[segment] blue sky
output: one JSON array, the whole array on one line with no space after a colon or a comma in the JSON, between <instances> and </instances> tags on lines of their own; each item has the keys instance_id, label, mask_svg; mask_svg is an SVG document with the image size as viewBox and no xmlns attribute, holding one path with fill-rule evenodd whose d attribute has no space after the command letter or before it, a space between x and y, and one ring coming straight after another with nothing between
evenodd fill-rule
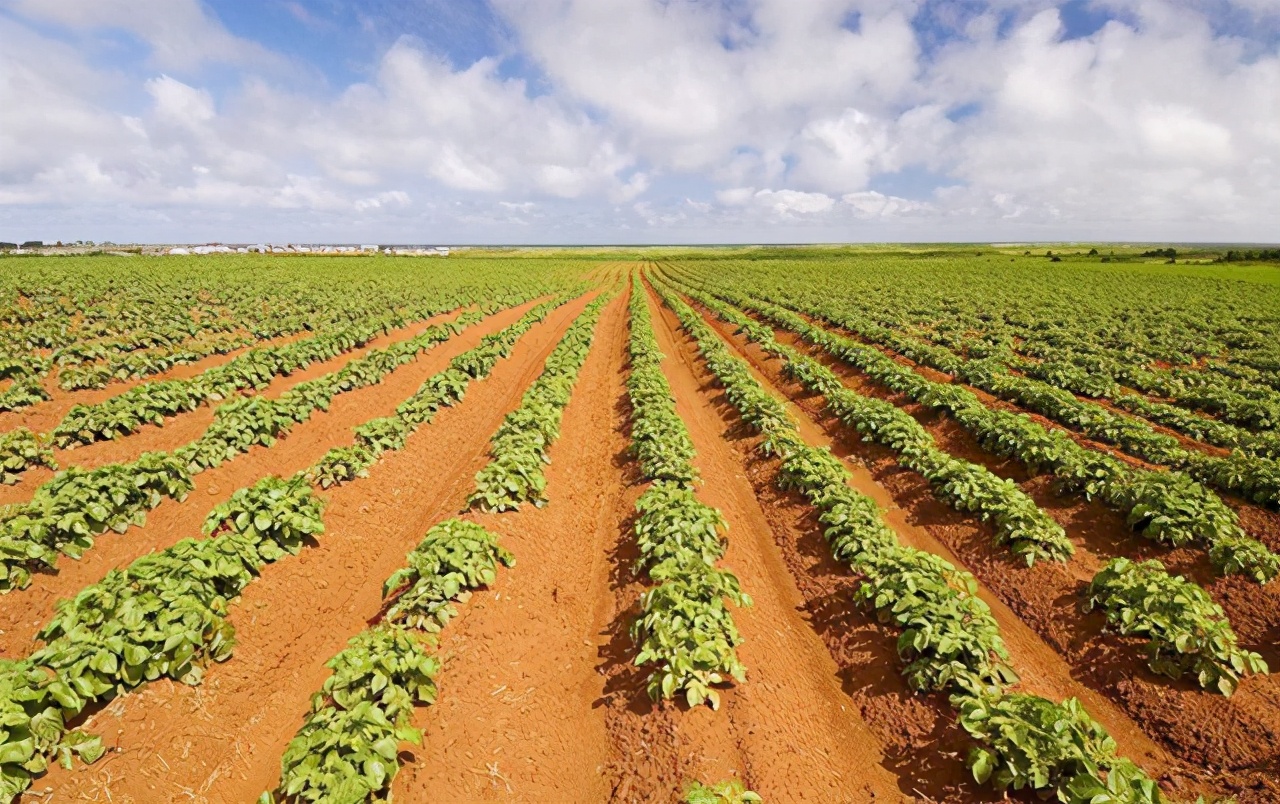
<instances>
[{"instance_id":1,"label":"blue sky","mask_svg":"<svg viewBox=\"0 0 1280 804\"><path fill-rule=\"evenodd\" d=\"M1280 0L371 0L0 0L0 108L21 110L0 116L0 240L399 242L609 243L1050 240L1071 239L1268 241L1280 216Z\"/></svg>"}]
</instances>

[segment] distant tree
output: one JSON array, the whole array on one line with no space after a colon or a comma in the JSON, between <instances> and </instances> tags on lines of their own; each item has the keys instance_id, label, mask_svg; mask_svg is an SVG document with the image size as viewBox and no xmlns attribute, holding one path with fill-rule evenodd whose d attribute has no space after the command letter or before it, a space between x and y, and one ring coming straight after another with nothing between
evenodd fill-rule
<instances>
[{"instance_id":1,"label":"distant tree","mask_svg":"<svg viewBox=\"0 0 1280 804\"><path fill-rule=\"evenodd\" d=\"M1249 250L1228 250L1224 256L1216 258L1214 262L1230 262L1253 261L1280 262L1280 248L1273 249L1262 249L1257 251Z\"/></svg>"},{"instance_id":2,"label":"distant tree","mask_svg":"<svg viewBox=\"0 0 1280 804\"><path fill-rule=\"evenodd\" d=\"M1052 262L1061 262L1061 257L1057 256L1053 256L1050 260Z\"/></svg>"},{"instance_id":3,"label":"distant tree","mask_svg":"<svg viewBox=\"0 0 1280 804\"><path fill-rule=\"evenodd\" d=\"M1089 252L1088 253L1089 256L1097 256L1099 252L1096 248L1091 248Z\"/></svg>"}]
</instances>

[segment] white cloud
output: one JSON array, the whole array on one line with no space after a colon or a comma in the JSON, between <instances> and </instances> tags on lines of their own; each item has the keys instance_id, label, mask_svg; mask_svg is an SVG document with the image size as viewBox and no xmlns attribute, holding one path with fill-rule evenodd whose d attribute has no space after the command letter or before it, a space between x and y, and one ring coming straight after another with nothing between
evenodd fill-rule
<instances>
[{"instance_id":1,"label":"white cloud","mask_svg":"<svg viewBox=\"0 0 1280 804\"><path fill-rule=\"evenodd\" d=\"M1280 210L1274 155L1280 142L1280 53L1243 61L1239 39L1215 36L1202 16L1168 3L1146 2L1138 6L1138 28L1113 21L1089 38L1063 41L1057 11L1042 11L1006 40L979 40L954 49L934 68L938 74L971 76L959 97L979 104L981 111L957 125L949 140L950 173L968 185L942 199L968 214L1063 224L1082 234L1096 232L1112 236L1229 239L1264 237Z\"/></svg>"},{"instance_id":2,"label":"white cloud","mask_svg":"<svg viewBox=\"0 0 1280 804\"><path fill-rule=\"evenodd\" d=\"M0 0L0 108L24 111L0 116L0 210L8 221L43 221L49 208L71 221L105 209L121 224L263 226L266 219L318 226L336 219L495 233L534 214L550 238L592 240L627 225L699 239L735 231L748 240L794 228L838 238L873 231L931 239L1074 237L1272 239L1280 210L1280 53L1275 36L1251 39L1238 31L1242 18L1263 32L1280 30L1280 0L1095 0L1093 8L1117 11L1117 18L1089 36L1068 39L1051 0L926 4L921 0L744 0L738 4L686 0L493 0L523 57L545 72L529 85L499 54L459 67L412 39L402 39L358 70L362 81L320 92L307 67L231 34L196 0ZM107 29L127 31L151 49L142 61L105 70L89 45ZM930 50L912 24L921 9L954 35ZM1236 34L1217 32L1228 17Z\"/></svg>"},{"instance_id":3,"label":"white cloud","mask_svg":"<svg viewBox=\"0 0 1280 804\"><path fill-rule=\"evenodd\" d=\"M865 191L843 195L841 200L850 210L855 217L863 219L891 218L900 216L933 212L936 208L931 204L885 194L875 191Z\"/></svg>"},{"instance_id":4,"label":"white cloud","mask_svg":"<svg viewBox=\"0 0 1280 804\"><path fill-rule=\"evenodd\" d=\"M783 219L790 219L799 216L828 212L835 204L834 199L822 193L813 193L790 190L759 190L753 197L754 202L770 209Z\"/></svg>"},{"instance_id":5,"label":"white cloud","mask_svg":"<svg viewBox=\"0 0 1280 804\"><path fill-rule=\"evenodd\" d=\"M1 5L29 19L61 25L75 30L112 29L124 30L136 35L150 46L154 65L161 69L191 69L205 63L240 63L258 66L279 66L285 61L260 45L234 36L227 31L218 20L207 14L198 0L2 0Z\"/></svg>"}]
</instances>

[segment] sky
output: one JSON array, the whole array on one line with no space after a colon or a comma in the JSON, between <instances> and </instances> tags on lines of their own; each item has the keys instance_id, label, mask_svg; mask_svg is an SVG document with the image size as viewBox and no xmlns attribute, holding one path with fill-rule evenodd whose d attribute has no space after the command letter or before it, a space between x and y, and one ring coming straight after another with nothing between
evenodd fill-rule
<instances>
[{"instance_id":1,"label":"sky","mask_svg":"<svg viewBox=\"0 0 1280 804\"><path fill-rule=\"evenodd\" d=\"M1089 241L1280 242L1280 0L363 0L0 0L0 240L14 241L619 244L705 243Z\"/></svg>"}]
</instances>

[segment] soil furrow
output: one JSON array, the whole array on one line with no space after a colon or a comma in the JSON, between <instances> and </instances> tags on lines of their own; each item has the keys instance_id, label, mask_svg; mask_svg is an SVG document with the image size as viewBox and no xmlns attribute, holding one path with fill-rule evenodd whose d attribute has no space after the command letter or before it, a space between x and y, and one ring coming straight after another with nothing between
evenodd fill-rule
<instances>
[{"instance_id":1,"label":"soil furrow","mask_svg":"<svg viewBox=\"0 0 1280 804\"><path fill-rule=\"evenodd\" d=\"M54 451L54 458L59 467L77 466L91 469L107 464L130 461L149 451L169 451L199 438L213 421L219 403L213 403L165 419L164 426L146 424L128 436ZM266 388L253 394L273 399L300 383L340 369L348 363L365 355L370 351L412 338L431 326L452 319L459 313L455 310L393 330L375 338L363 346L336 356L329 360L315 363L289 375L274 377ZM54 470L38 467L27 471L21 483L15 486L0 487L0 505L29 500L37 487L54 476Z\"/></svg>"},{"instance_id":2,"label":"soil furrow","mask_svg":"<svg viewBox=\"0 0 1280 804\"><path fill-rule=\"evenodd\" d=\"M551 462L546 468L548 505L499 514L472 513L467 517L502 536L502 545L514 553L517 565L501 574L491 589L476 593L442 635L439 652L444 661L439 702L417 713L416 724L425 730L424 743L394 782L394 799L406 801L462 800L603 801L609 793L602 772L607 759L606 712L599 705L604 683L597 669L605 604L609 598L609 552L617 538L614 515L625 489L620 466L625 459L626 437L619 430L616 406L623 389L619 360L626 341L626 300L620 296L604 308L591 347L563 416L561 434L549 450Z\"/></svg>"},{"instance_id":3,"label":"soil furrow","mask_svg":"<svg viewBox=\"0 0 1280 804\"><path fill-rule=\"evenodd\" d=\"M895 466L886 467L863 445L839 444L833 437L843 425L819 419L813 409L821 403L813 399L804 400L796 387L781 379L778 362L769 360L757 346L745 342L712 317L704 316L733 349L746 359L758 380L785 401L801 425L801 433L809 443L831 448L835 454L848 460L858 490L876 500L903 543L937 554L959 567L973 571L948 545L991 541L988 530L935 501L924 480ZM1077 696L1095 719L1104 725L1116 740L1122 752L1157 776L1190 772L1157 743L1117 705L1075 678L1071 667L1042 638L1026 625L994 590L980 582L979 593L995 614L1014 665L1022 677L1021 689L1057 701ZM893 476L906 476L908 488L887 481ZM675 322L669 311L663 310L668 322ZM797 397L809 405L797 404ZM862 462L870 460L871 470ZM786 497L779 495L780 506Z\"/></svg>"},{"instance_id":4,"label":"soil furrow","mask_svg":"<svg viewBox=\"0 0 1280 804\"><path fill-rule=\"evenodd\" d=\"M750 787L770 801L890 801L913 797L914 780L890 769L883 732L864 722L859 701L843 690L840 669L815 629L805 593L798 587L779 544L790 537L769 518L730 440L733 424L717 411L719 395L688 357L650 299L660 347L668 357L662 367L676 397L677 409L695 444L700 475L699 498L722 511L729 523L728 548L722 564L736 574L755 605L734 611L735 621L744 640L737 653L748 669L747 681L724 693L724 711L718 715L705 709L678 712L680 725L701 714L725 742L737 741L743 775ZM727 769L698 768L697 778L723 778ZM618 761L622 768L635 768L634 756L623 754Z\"/></svg>"},{"instance_id":5,"label":"soil furrow","mask_svg":"<svg viewBox=\"0 0 1280 804\"><path fill-rule=\"evenodd\" d=\"M521 339L510 358L499 362L489 379L473 383L460 405L440 411L433 423L413 434L403 450L386 454L364 479L327 491L326 533L298 556L268 566L230 611L238 642L235 654L228 662L211 666L198 688L161 680L119 699L85 723L115 749L93 766L52 771L36 788L47 787L65 800L103 800L108 790L117 802L130 795L135 801L184 800L219 802L249 802L278 782L280 756L302 721L310 698L329 674L324 664L381 610L381 584L435 522L459 509L472 489L474 473L484 464L489 436L541 369L541 363L587 300L585 296L558 309ZM328 428L349 438L349 430L333 422ZM411 387L393 401L391 407L414 391ZM441 682L447 695L447 666ZM520 314L512 310L508 324Z\"/></svg>"},{"instance_id":6,"label":"soil furrow","mask_svg":"<svg viewBox=\"0 0 1280 804\"><path fill-rule=\"evenodd\" d=\"M1280 759L1280 677L1260 675L1248 677L1231 699L1201 689L1190 680L1176 681L1155 675L1145 666L1143 640L1103 634L1105 621L1100 613L1085 614L1080 610L1081 594L1095 573L1113 555L1161 559L1170 570L1194 578L1221 602L1246 647L1260 651L1274 668L1280 655L1274 636L1280 625L1280 589L1275 583L1264 587L1240 577L1221 578L1208 567L1204 552L1188 548L1172 551L1132 533L1122 516L1100 504L1056 495L1050 477L1028 478L1020 464L991 456L955 422L876 385L857 370L781 331L778 339L813 356L834 370L849 388L895 403L919 420L947 452L982 465L1014 481L1067 530L1078 550L1069 563L1041 562L1029 569L987 539L963 531L963 518L934 499L925 481L899 468L890 450L861 442L852 430L824 412L822 399L787 381L777 371L778 364L753 345L747 351L777 385L834 438L838 452L859 456L899 501L909 500L922 509L932 508L938 537L1000 599L1070 664L1074 676L1119 703L1131 717L1182 759L1198 765L1218 766L1242 774L1230 783L1247 786ZM722 337L732 335L726 324L714 321ZM746 341L733 336L739 347Z\"/></svg>"},{"instance_id":7,"label":"soil furrow","mask_svg":"<svg viewBox=\"0 0 1280 804\"><path fill-rule=\"evenodd\" d=\"M328 412L317 410L308 421L297 425L271 448L257 446L213 469L194 475L195 489L183 503L168 498L148 514L146 523L123 534L104 533L79 561L60 556L56 572L35 574L30 588L0 596L0 656L11 658L28 653L38 629L54 614L56 600L71 596L102 577L112 568L125 566L140 556L169 546L184 538L198 536L206 514L237 491L270 474L287 476L312 464L331 448L352 442L351 428L373 418L388 415L428 377L444 368L452 357L477 345L483 336L511 324L537 301L501 312L469 328L385 376L379 384L336 395Z\"/></svg>"}]
</instances>

